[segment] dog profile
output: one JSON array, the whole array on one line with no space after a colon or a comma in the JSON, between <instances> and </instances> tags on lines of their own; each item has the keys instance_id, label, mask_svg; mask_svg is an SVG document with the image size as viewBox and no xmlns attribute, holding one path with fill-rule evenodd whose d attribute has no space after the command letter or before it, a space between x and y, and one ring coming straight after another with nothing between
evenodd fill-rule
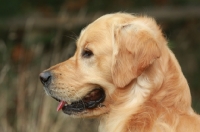
<instances>
[{"instance_id":1,"label":"dog profile","mask_svg":"<svg viewBox=\"0 0 200 132\"><path fill-rule=\"evenodd\" d=\"M200 132L200 116L194 112L191 106L191 96L188 84L174 55L167 45L167 41L163 36L161 30L153 18L142 16L136 16L126 13L115 13L105 15L99 18L82 30L80 36L77 41L77 49L73 57L63 62L51 67L40 74L41 81L47 94L60 102L56 110L61 110L65 113L74 117L100 117L99 132Z\"/></svg>"}]
</instances>

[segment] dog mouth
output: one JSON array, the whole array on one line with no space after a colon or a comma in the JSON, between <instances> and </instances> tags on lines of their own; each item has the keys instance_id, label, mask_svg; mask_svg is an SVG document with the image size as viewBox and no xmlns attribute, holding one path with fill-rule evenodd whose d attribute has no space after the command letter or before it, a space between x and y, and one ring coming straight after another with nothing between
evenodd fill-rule
<instances>
[{"instance_id":1,"label":"dog mouth","mask_svg":"<svg viewBox=\"0 0 200 132\"><path fill-rule=\"evenodd\" d=\"M65 101L60 100L54 97L53 98L60 102L57 108L57 111L61 110L61 108L64 113L69 115L77 113L83 112L88 109L94 109L98 107L102 107L103 106L102 103L105 99L105 93L103 89L102 88L99 88L95 89L91 91L80 100L73 102L70 104Z\"/></svg>"}]
</instances>

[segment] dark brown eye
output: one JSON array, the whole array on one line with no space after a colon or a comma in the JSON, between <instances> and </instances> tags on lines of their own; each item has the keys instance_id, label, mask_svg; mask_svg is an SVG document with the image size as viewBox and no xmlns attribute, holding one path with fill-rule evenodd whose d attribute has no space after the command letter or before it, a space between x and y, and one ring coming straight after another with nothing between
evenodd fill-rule
<instances>
[{"instance_id":1,"label":"dark brown eye","mask_svg":"<svg viewBox=\"0 0 200 132\"><path fill-rule=\"evenodd\" d=\"M89 57L93 56L93 52L92 51L88 49L84 49L82 52L82 57L87 58L91 58Z\"/></svg>"}]
</instances>

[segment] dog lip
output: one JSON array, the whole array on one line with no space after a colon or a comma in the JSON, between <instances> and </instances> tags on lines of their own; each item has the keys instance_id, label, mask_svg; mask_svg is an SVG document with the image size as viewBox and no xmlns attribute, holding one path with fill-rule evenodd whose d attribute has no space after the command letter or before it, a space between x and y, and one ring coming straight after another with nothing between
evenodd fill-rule
<instances>
[{"instance_id":1,"label":"dog lip","mask_svg":"<svg viewBox=\"0 0 200 132\"><path fill-rule=\"evenodd\" d=\"M70 104L64 105L62 108L63 112L69 115L79 113L84 111L88 109L93 109L99 106L103 107L101 106L104 106L100 104L105 100L105 93L103 89L101 88L96 88L94 89L85 96L84 95L83 99L75 102L73 102Z\"/></svg>"},{"instance_id":2,"label":"dog lip","mask_svg":"<svg viewBox=\"0 0 200 132\"><path fill-rule=\"evenodd\" d=\"M60 102L61 100L57 98L52 96L52 99L53 97L56 101Z\"/></svg>"}]
</instances>

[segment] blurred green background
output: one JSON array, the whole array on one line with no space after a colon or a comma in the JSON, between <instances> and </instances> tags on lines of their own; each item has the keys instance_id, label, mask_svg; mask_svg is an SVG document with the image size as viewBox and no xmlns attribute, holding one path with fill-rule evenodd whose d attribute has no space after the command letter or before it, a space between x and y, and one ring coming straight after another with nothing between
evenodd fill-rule
<instances>
[{"instance_id":1,"label":"blurred green background","mask_svg":"<svg viewBox=\"0 0 200 132\"><path fill-rule=\"evenodd\" d=\"M6 0L0 2L0 132L88 132L93 132L97 131L98 121L94 119L73 119L69 117L61 112L56 112L56 107L58 103L51 98L46 96L38 77L39 73L45 69L72 56L74 52L76 39L79 35L80 30L88 24L103 14L122 11L142 15L146 14L155 18L162 29L169 43L170 48L172 49L180 63L184 74L189 82L193 99L193 107L196 112L200 113L200 0Z\"/></svg>"}]
</instances>

